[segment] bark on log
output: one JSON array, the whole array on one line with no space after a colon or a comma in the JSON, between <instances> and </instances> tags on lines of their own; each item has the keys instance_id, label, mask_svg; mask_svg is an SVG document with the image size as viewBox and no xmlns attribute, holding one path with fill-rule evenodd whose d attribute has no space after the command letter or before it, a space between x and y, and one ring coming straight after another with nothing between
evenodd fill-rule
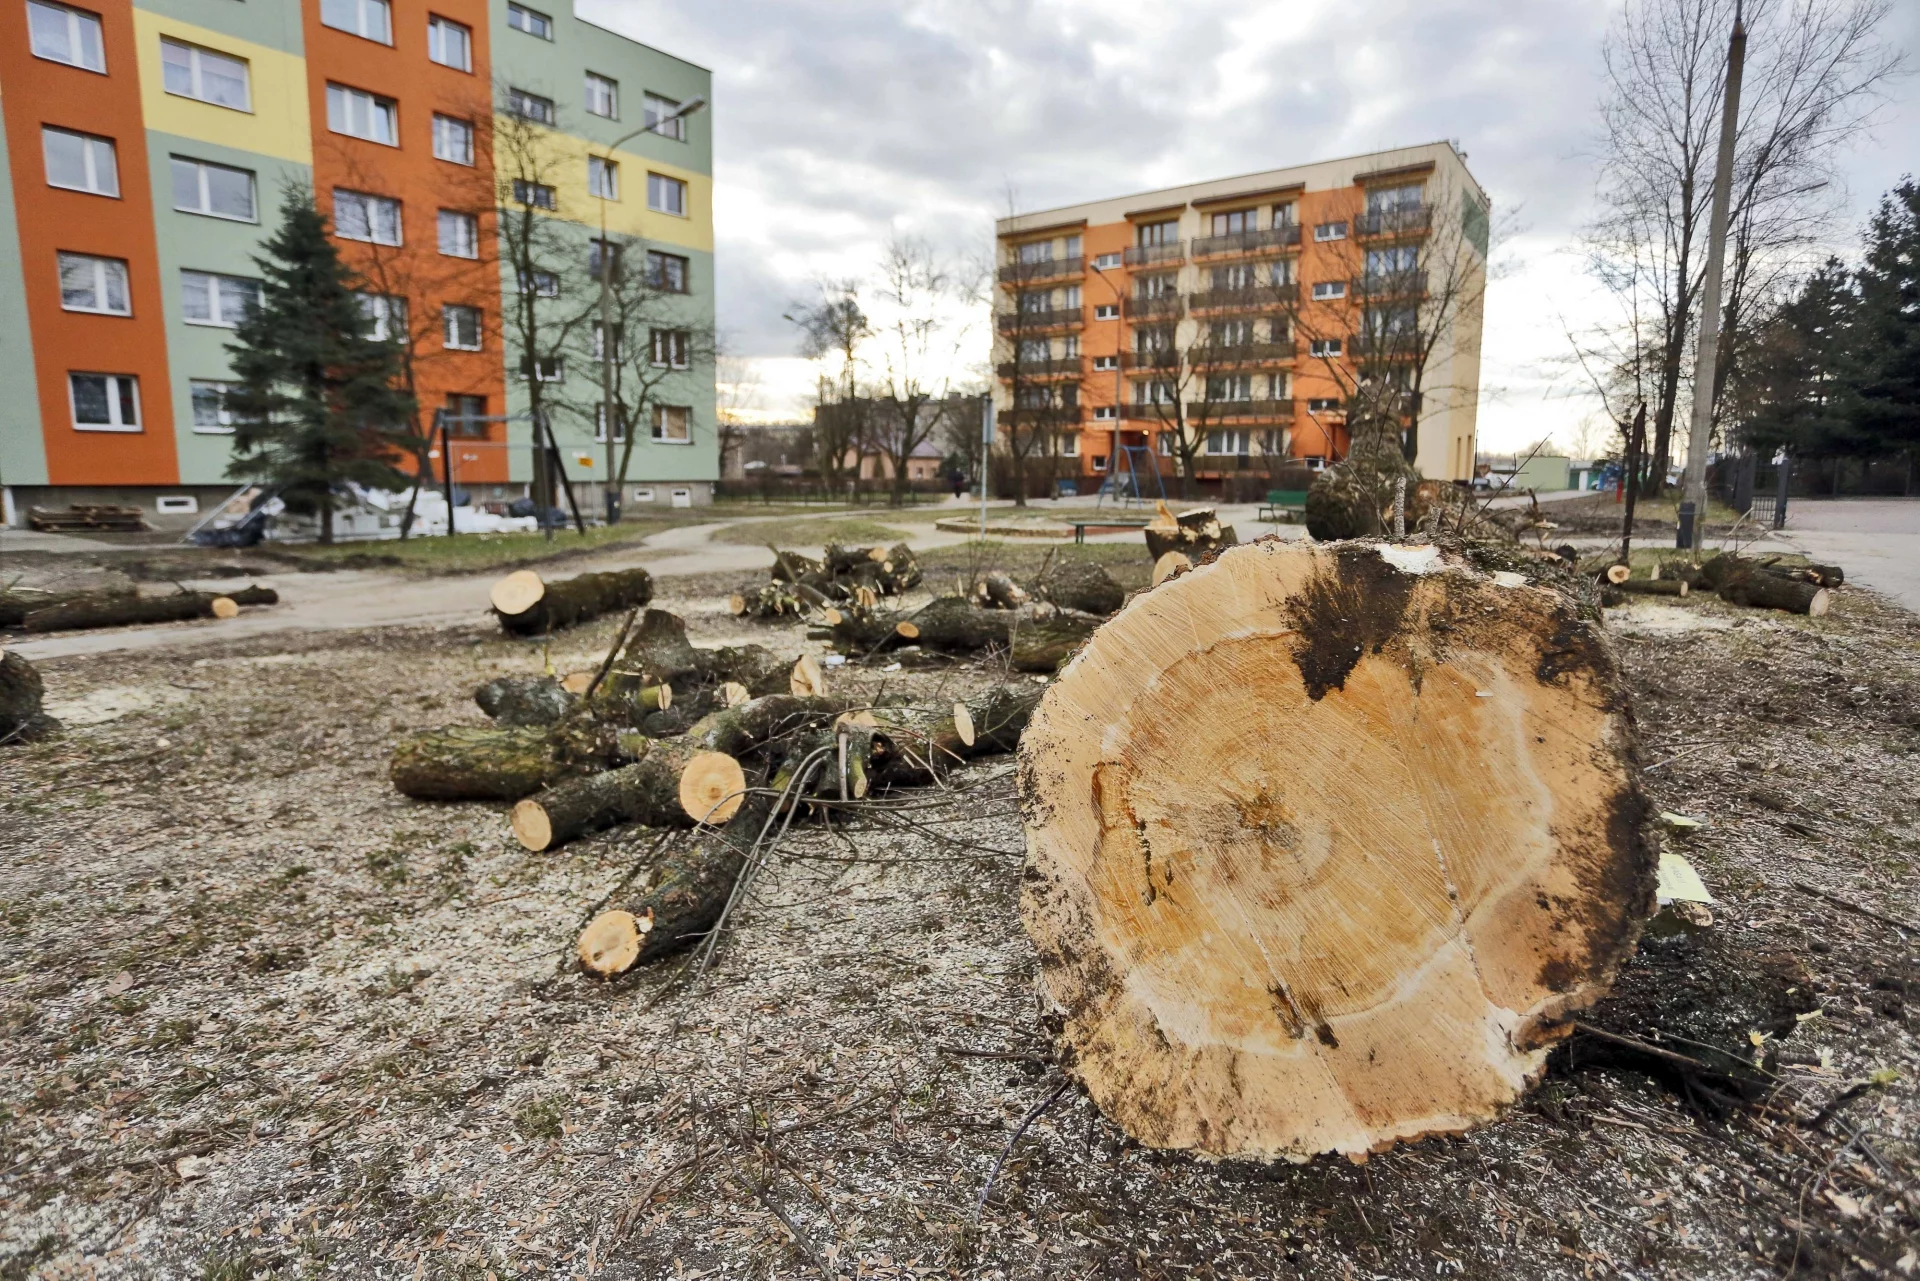
<instances>
[{"instance_id":1,"label":"bark on log","mask_svg":"<svg viewBox=\"0 0 1920 1281\"><path fill-rule=\"evenodd\" d=\"M479 687L473 698L482 711L499 725L508 727L547 726L559 722L572 712L578 701L575 695L567 691L552 677L517 676L497 678Z\"/></svg>"},{"instance_id":2,"label":"bark on log","mask_svg":"<svg viewBox=\"0 0 1920 1281\"><path fill-rule=\"evenodd\" d=\"M785 694L762 697L710 713L687 731L686 740L701 750L745 758L777 739L797 734L826 723L860 705L862 700L848 696L824 696Z\"/></svg>"},{"instance_id":3,"label":"bark on log","mask_svg":"<svg viewBox=\"0 0 1920 1281\"><path fill-rule=\"evenodd\" d=\"M1030 598L1028 593L1017 585L1010 576L1003 572L993 571L984 575L976 589L976 599L982 607L1000 610L1015 610L1027 604Z\"/></svg>"},{"instance_id":4,"label":"bark on log","mask_svg":"<svg viewBox=\"0 0 1920 1281\"><path fill-rule=\"evenodd\" d=\"M35 666L20 654L0 651L0 746L38 741L58 731L61 724L43 712L43 681Z\"/></svg>"},{"instance_id":5,"label":"bark on log","mask_svg":"<svg viewBox=\"0 0 1920 1281\"><path fill-rule=\"evenodd\" d=\"M899 613L880 613L851 606L843 610L831 611L836 616L829 622L826 634L836 651L845 654L865 654L879 652L918 643L919 630L914 615Z\"/></svg>"},{"instance_id":6,"label":"bark on log","mask_svg":"<svg viewBox=\"0 0 1920 1281\"><path fill-rule=\"evenodd\" d=\"M181 592L163 596L142 597L119 594L106 594L75 597L25 615L23 629L33 633L215 618L214 602L227 599L237 605L270 605L279 602L275 590L253 586L232 592Z\"/></svg>"},{"instance_id":7,"label":"bark on log","mask_svg":"<svg viewBox=\"0 0 1920 1281\"><path fill-rule=\"evenodd\" d=\"M1420 475L1395 447L1362 456L1353 456L1319 473L1309 487L1305 507L1305 520L1310 537L1319 541L1378 536L1391 531L1394 496L1404 482L1407 528L1415 528L1428 512L1420 503Z\"/></svg>"},{"instance_id":8,"label":"bark on log","mask_svg":"<svg viewBox=\"0 0 1920 1281\"><path fill-rule=\"evenodd\" d=\"M875 708L875 783L882 788L925 785L945 777L958 765L977 756L1013 751L1044 692L1035 685L1001 686L942 712L916 708Z\"/></svg>"},{"instance_id":9,"label":"bark on log","mask_svg":"<svg viewBox=\"0 0 1920 1281\"><path fill-rule=\"evenodd\" d=\"M809 606L789 585L776 582L743 588L729 598L729 611L737 617L757 619L774 619L800 616Z\"/></svg>"},{"instance_id":10,"label":"bark on log","mask_svg":"<svg viewBox=\"0 0 1920 1281\"><path fill-rule=\"evenodd\" d=\"M516 800L573 777L614 766L645 750L644 740L591 724L568 722L550 727L452 727L413 734L396 745L390 762L389 777L400 793L420 800Z\"/></svg>"},{"instance_id":11,"label":"bark on log","mask_svg":"<svg viewBox=\"0 0 1920 1281\"><path fill-rule=\"evenodd\" d=\"M1721 597L1733 604L1767 608L1816 617L1825 616L1830 606L1831 594L1828 588L1762 571L1746 573L1725 582L1720 590Z\"/></svg>"},{"instance_id":12,"label":"bark on log","mask_svg":"<svg viewBox=\"0 0 1920 1281\"><path fill-rule=\"evenodd\" d=\"M1022 740L1020 778L1029 851L1021 908L1071 1068L1106 1114L1142 1143L1227 1157L1302 1159L1326 1151L1362 1158L1402 1140L1467 1130L1500 1114L1540 1073L1569 1016L1602 996L1653 905L1655 854L1645 835L1625 681L1602 634L1568 595L1536 586L1505 587L1429 547L1257 542L1133 598L1047 691Z\"/></svg>"},{"instance_id":13,"label":"bark on log","mask_svg":"<svg viewBox=\"0 0 1920 1281\"><path fill-rule=\"evenodd\" d=\"M18 628L29 614L74 600L132 599L137 593L131 586L103 588L89 591L50 591L26 588L18 588L0 592L0 628Z\"/></svg>"},{"instance_id":14,"label":"bark on log","mask_svg":"<svg viewBox=\"0 0 1920 1281\"><path fill-rule=\"evenodd\" d=\"M489 597L504 630L512 635L537 635L564 628L611 613L645 605L653 596L650 574L643 567L624 570L585 574L549 583L533 570L516 571L494 584Z\"/></svg>"},{"instance_id":15,"label":"bark on log","mask_svg":"<svg viewBox=\"0 0 1920 1281\"><path fill-rule=\"evenodd\" d=\"M1035 592L1041 599L1063 608L1098 617L1104 617L1118 610L1125 601L1125 591L1104 567L1093 562L1056 560L1035 585Z\"/></svg>"},{"instance_id":16,"label":"bark on log","mask_svg":"<svg viewBox=\"0 0 1920 1281\"><path fill-rule=\"evenodd\" d=\"M941 597L912 615L909 620L917 630L917 642L925 648L954 651L977 651L1009 645L1018 616L1006 611L979 608L959 597Z\"/></svg>"},{"instance_id":17,"label":"bark on log","mask_svg":"<svg viewBox=\"0 0 1920 1281\"><path fill-rule=\"evenodd\" d=\"M1149 556L1157 562L1170 551L1179 551L1197 563L1238 542L1233 527L1221 525L1214 508L1198 508L1173 515L1162 502L1157 520L1143 531Z\"/></svg>"},{"instance_id":18,"label":"bark on log","mask_svg":"<svg viewBox=\"0 0 1920 1281\"><path fill-rule=\"evenodd\" d=\"M775 561L770 575L775 581L793 584L814 580L824 575L825 569L821 562L794 551L784 551L770 548L774 553Z\"/></svg>"},{"instance_id":19,"label":"bark on log","mask_svg":"<svg viewBox=\"0 0 1920 1281\"><path fill-rule=\"evenodd\" d=\"M683 740L658 741L639 762L606 772L574 779L522 800L514 807L510 826L523 847L534 852L549 850L586 834L627 823L657 826L724 825L744 800L745 774L737 760L722 753L704 751Z\"/></svg>"},{"instance_id":20,"label":"bark on log","mask_svg":"<svg viewBox=\"0 0 1920 1281\"><path fill-rule=\"evenodd\" d=\"M1610 585L1618 590L1629 594L1686 597L1689 593L1689 585L1685 580L1664 578L1652 579L1633 579L1629 578Z\"/></svg>"},{"instance_id":21,"label":"bark on log","mask_svg":"<svg viewBox=\"0 0 1920 1281\"><path fill-rule=\"evenodd\" d=\"M1037 673L1053 673L1081 647L1098 627L1098 620L1081 615L1058 614L1047 618L1023 618L1012 633L1011 665L1018 671Z\"/></svg>"}]
</instances>

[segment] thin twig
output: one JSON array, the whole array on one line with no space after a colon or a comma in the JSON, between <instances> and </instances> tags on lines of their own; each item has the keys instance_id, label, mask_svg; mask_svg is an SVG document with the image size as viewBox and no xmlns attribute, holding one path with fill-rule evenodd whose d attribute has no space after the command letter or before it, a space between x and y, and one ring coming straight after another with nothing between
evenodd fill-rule
<instances>
[{"instance_id":1,"label":"thin twig","mask_svg":"<svg viewBox=\"0 0 1920 1281\"><path fill-rule=\"evenodd\" d=\"M1794 881L1793 887L1803 892L1817 897L1862 916L1909 933L1920 933L1920 926L1879 912L1801 881Z\"/></svg>"},{"instance_id":2,"label":"thin twig","mask_svg":"<svg viewBox=\"0 0 1920 1281\"><path fill-rule=\"evenodd\" d=\"M1050 1095L1026 1114L997 1158L977 1201L974 1218L976 1223L983 1212L992 1189L1005 1162L1028 1127L1066 1092L1072 1083L1071 1078L1064 1080Z\"/></svg>"}]
</instances>

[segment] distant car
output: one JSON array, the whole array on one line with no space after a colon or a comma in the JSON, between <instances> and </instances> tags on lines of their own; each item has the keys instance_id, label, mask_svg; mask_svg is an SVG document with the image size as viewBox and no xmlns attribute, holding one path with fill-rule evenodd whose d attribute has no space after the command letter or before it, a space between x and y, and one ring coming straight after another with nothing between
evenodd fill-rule
<instances>
[{"instance_id":1,"label":"distant car","mask_svg":"<svg viewBox=\"0 0 1920 1281\"><path fill-rule=\"evenodd\" d=\"M1485 475L1476 476L1473 483L1474 489L1482 491L1497 491L1509 488L1514 484L1514 477L1513 473L1492 472Z\"/></svg>"}]
</instances>

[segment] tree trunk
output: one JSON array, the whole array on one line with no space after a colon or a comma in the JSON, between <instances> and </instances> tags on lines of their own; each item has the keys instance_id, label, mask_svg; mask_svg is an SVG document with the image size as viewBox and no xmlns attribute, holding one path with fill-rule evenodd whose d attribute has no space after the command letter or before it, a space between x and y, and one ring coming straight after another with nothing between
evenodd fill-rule
<instances>
[{"instance_id":1,"label":"tree trunk","mask_svg":"<svg viewBox=\"0 0 1920 1281\"><path fill-rule=\"evenodd\" d=\"M999 610L1014 610L1029 602L1029 594L1017 585L1008 574L998 571L989 571L982 579L976 591L977 600L984 607Z\"/></svg>"},{"instance_id":2,"label":"tree trunk","mask_svg":"<svg viewBox=\"0 0 1920 1281\"><path fill-rule=\"evenodd\" d=\"M87 600L132 599L136 594L135 589L129 586L98 589L94 591L71 591L59 592L34 589L14 589L0 592L0 628L18 628L29 614L72 601Z\"/></svg>"},{"instance_id":3,"label":"tree trunk","mask_svg":"<svg viewBox=\"0 0 1920 1281\"><path fill-rule=\"evenodd\" d=\"M946 777L956 765L978 756L1011 751L1016 746L1044 692L1037 685L1001 686L942 712L911 708L875 708L875 776L878 787L921 786Z\"/></svg>"},{"instance_id":4,"label":"tree trunk","mask_svg":"<svg viewBox=\"0 0 1920 1281\"><path fill-rule=\"evenodd\" d=\"M1824 616L1830 607L1831 593L1829 589L1804 581L1792 579L1763 571L1754 571L1739 575L1724 583L1718 592L1723 599L1738 605L1767 608L1816 617Z\"/></svg>"},{"instance_id":5,"label":"tree trunk","mask_svg":"<svg viewBox=\"0 0 1920 1281\"><path fill-rule=\"evenodd\" d=\"M1144 1144L1223 1157L1300 1159L1330 1151L1356 1158L1426 1134L1463 1132L1498 1115L1537 1077L1571 1014L1602 996L1652 908L1656 855L1644 832L1626 683L1598 626L1557 591L1509 589L1428 547L1262 543L1241 547L1132 599L1047 691L1021 742L1021 785L1029 851L1021 905L1070 1069L1111 1119Z\"/></svg>"},{"instance_id":6,"label":"tree trunk","mask_svg":"<svg viewBox=\"0 0 1920 1281\"><path fill-rule=\"evenodd\" d=\"M626 823L660 827L687 826L705 822L720 826L733 816L744 799L745 775L738 761L722 753L699 751L682 739L658 741L640 761L621 768L560 783L549 790L523 799L515 806L511 821L513 832L526 849L539 853L587 834Z\"/></svg>"},{"instance_id":7,"label":"tree trunk","mask_svg":"<svg viewBox=\"0 0 1920 1281\"><path fill-rule=\"evenodd\" d=\"M42 678L32 663L17 653L0 651L0 746L37 741L59 730L61 725L42 711L43 687Z\"/></svg>"},{"instance_id":8,"label":"tree trunk","mask_svg":"<svg viewBox=\"0 0 1920 1281\"><path fill-rule=\"evenodd\" d=\"M1118 610L1125 601L1125 591L1105 568L1093 562L1055 560L1035 585L1035 592L1042 599L1060 607L1103 618Z\"/></svg>"},{"instance_id":9,"label":"tree trunk","mask_svg":"<svg viewBox=\"0 0 1920 1281\"><path fill-rule=\"evenodd\" d=\"M512 635L527 636L551 632L613 612L645 605L652 597L651 577L644 568L579 575L575 578L547 583L533 570L516 571L497 582L490 592L491 602L504 630Z\"/></svg>"},{"instance_id":10,"label":"tree trunk","mask_svg":"<svg viewBox=\"0 0 1920 1281\"><path fill-rule=\"evenodd\" d=\"M502 727L546 726L557 723L571 713L577 704L576 696L568 692L552 677L500 677L476 689L474 700L481 710Z\"/></svg>"},{"instance_id":11,"label":"tree trunk","mask_svg":"<svg viewBox=\"0 0 1920 1281\"><path fill-rule=\"evenodd\" d=\"M1098 625L1098 620L1088 617L1061 614L1048 618L1025 618L1017 625L1012 636L1011 661L1017 671L1052 674L1085 643Z\"/></svg>"},{"instance_id":12,"label":"tree trunk","mask_svg":"<svg viewBox=\"0 0 1920 1281\"><path fill-rule=\"evenodd\" d=\"M581 774L606 768L645 750L644 740L624 739L609 728L568 722L559 726L480 727L460 726L418 733L397 743L390 762L390 778L397 790L418 800L517 800Z\"/></svg>"},{"instance_id":13,"label":"tree trunk","mask_svg":"<svg viewBox=\"0 0 1920 1281\"><path fill-rule=\"evenodd\" d=\"M232 616L216 602L227 601L231 606L276 604L279 600L275 590L253 586L230 593L181 592L165 596L146 597L112 594L75 597L25 615L22 625L29 632L83 629Z\"/></svg>"},{"instance_id":14,"label":"tree trunk","mask_svg":"<svg viewBox=\"0 0 1920 1281\"><path fill-rule=\"evenodd\" d=\"M1689 583L1682 579L1663 578L1657 579L1634 579L1628 578L1612 585L1622 592L1633 594L1684 597L1689 594Z\"/></svg>"},{"instance_id":15,"label":"tree trunk","mask_svg":"<svg viewBox=\"0 0 1920 1281\"><path fill-rule=\"evenodd\" d=\"M960 597L941 597L912 615L910 621L917 630L917 642L929 649L972 652L1009 645L1018 616L1008 611L978 608Z\"/></svg>"}]
</instances>

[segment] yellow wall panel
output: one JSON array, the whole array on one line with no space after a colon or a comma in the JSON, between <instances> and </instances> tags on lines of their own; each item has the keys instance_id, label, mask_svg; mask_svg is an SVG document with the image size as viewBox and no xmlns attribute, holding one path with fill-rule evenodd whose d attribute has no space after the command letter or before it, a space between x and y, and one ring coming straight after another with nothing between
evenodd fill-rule
<instances>
[{"instance_id":1,"label":"yellow wall panel","mask_svg":"<svg viewBox=\"0 0 1920 1281\"><path fill-rule=\"evenodd\" d=\"M301 57L135 7L134 11L144 123L150 129L305 164L311 164L311 136L305 60ZM163 35L249 61L252 111L243 112L165 93L159 43Z\"/></svg>"},{"instance_id":2,"label":"yellow wall panel","mask_svg":"<svg viewBox=\"0 0 1920 1281\"><path fill-rule=\"evenodd\" d=\"M605 202L606 226L610 232L709 253L713 251L712 202L712 176L664 163L618 149L612 155L618 166L620 199ZM598 144L559 131L541 134L546 150L532 168L555 186L559 216L597 229L601 224L603 202L587 193L588 156L601 154ZM687 183L689 216L683 218L647 210L647 175L651 172L679 179ZM496 167L501 180L513 178L510 148L496 147Z\"/></svg>"}]
</instances>

